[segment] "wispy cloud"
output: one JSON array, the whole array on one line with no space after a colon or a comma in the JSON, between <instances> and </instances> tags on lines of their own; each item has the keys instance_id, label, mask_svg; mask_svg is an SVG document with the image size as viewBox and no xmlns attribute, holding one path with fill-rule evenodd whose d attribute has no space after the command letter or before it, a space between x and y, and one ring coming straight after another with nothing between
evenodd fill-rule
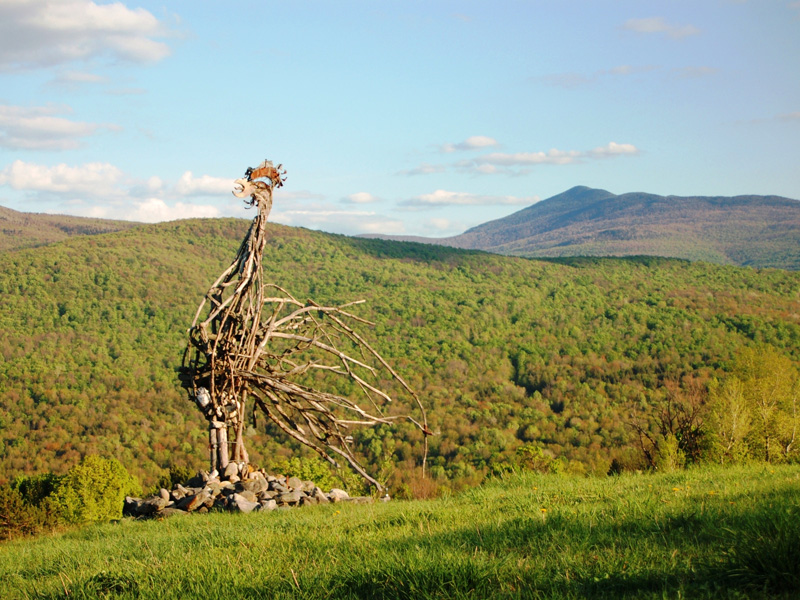
<instances>
[{"instance_id":1,"label":"wispy cloud","mask_svg":"<svg viewBox=\"0 0 800 600\"><path fill-rule=\"evenodd\" d=\"M399 171L397 174L406 176L425 175L441 173L445 172L448 168L444 165L435 165L427 163L423 163L423 164L412 169Z\"/></svg>"},{"instance_id":2,"label":"wispy cloud","mask_svg":"<svg viewBox=\"0 0 800 600\"><path fill-rule=\"evenodd\" d=\"M597 70L589 74L574 73L576 72L549 74L531 79L535 81L540 81L551 86L569 89L580 87L598 82L602 79L631 76L651 72L661 68L655 65L621 65L608 69Z\"/></svg>"},{"instance_id":3,"label":"wispy cloud","mask_svg":"<svg viewBox=\"0 0 800 600\"><path fill-rule=\"evenodd\" d=\"M522 205L528 205L538 201L539 197L523 197L488 195L482 195L463 192L448 191L439 189L431 193L422 195L399 202L400 206L407 207L426 208L457 205L464 206Z\"/></svg>"},{"instance_id":4,"label":"wispy cloud","mask_svg":"<svg viewBox=\"0 0 800 600\"><path fill-rule=\"evenodd\" d=\"M15 0L0 3L0 70L39 68L102 57L116 60L140 63L159 61L171 53L169 46L159 39L171 34L167 27L147 10L140 8L131 9L120 2L99 5L89 0L62 0L55 2L48 0Z\"/></svg>"},{"instance_id":5,"label":"wispy cloud","mask_svg":"<svg viewBox=\"0 0 800 600\"><path fill-rule=\"evenodd\" d=\"M99 124L75 121L56 115L70 112L70 108L51 106L28 107L0 105L0 147L16 150L65 150L77 148L81 145L81 139L92 135L99 130L119 130L119 126L107 124Z\"/></svg>"},{"instance_id":6,"label":"wispy cloud","mask_svg":"<svg viewBox=\"0 0 800 600\"><path fill-rule=\"evenodd\" d=\"M348 204L368 204L377 202L380 199L370 193L364 192L359 192L357 193L351 194L343 198L342 197L342 202Z\"/></svg>"},{"instance_id":7,"label":"wispy cloud","mask_svg":"<svg viewBox=\"0 0 800 600\"><path fill-rule=\"evenodd\" d=\"M447 143L440 146L440 150L445 153L450 153L460 151L465 151L480 150L489 147L494 147L499 145L495 139L487 136L477 135L479 136L472 136L461 142L457 143Z\"/></svg>"},{"instance_id":8,"label":"wispy cloud","mask_svg":"<svg viewBox=\"0 0 800 600\"><path fill-rule=\"evenodd\" d=\"M584 151L552 149L545 151L507 153L497 152L485 154L469 159L465 159L446 165L423 165L415 169L400 172L399 175L413 175L435 173L440 173L451 170L478 175L491 175L495 174L516 175L526 174L536 167L544 165L568 165L590 160L601 159L622 156L631 156L639 154L640 150L632 144L626 143L618 143L611 141L607 145Z\"/></svg>"},{"instance_id":9,"label":"wispy cloud","mask_svg":"<svg viewBox=\"0 0 800 600\"><path fill-rule=\"evenodd\" d=\"M622 25L622 29L641 34L661 34L674 39L680 39L700 33L700 29L692 25L676 25L669 23L662 17L648 17L650 18L629 19Z\"/></svg>"},{"instance_id":10,"label":"wispy cloud","mask_svg":"<svg viewBox=\"0 0 800 600\"><path fill-rule=\"evenodd\" d=\"M457 169L475 174L507 174L516 175L525 174L535 167L543 165L566 165L579 163L587 160L611 158L621 156L631 156L639 154L640 150L632 144L624 143L620 144L612 141L606 145L586 151L552 149L547 151L508 153L493 153L481 156L471 160L461 161L455 165Z\"/></svg>"}]
</instances>

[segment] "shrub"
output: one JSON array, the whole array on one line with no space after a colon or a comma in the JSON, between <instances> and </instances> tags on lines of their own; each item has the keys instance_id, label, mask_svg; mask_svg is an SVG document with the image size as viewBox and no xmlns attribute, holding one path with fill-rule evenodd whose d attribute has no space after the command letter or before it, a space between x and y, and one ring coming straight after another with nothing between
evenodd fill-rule
<instances>
[{"instance_id":1,"label":"shrub","mask_svg":"<svg viewBox=\"0 0 800 600\"><path fill-rule=\"evenodd\" d=\"M0 539L7 539L21 535L28 535L37 533L49 525L47 515L44 509L28 502L20 492L10 485L0 487Z\"/></svg>"},{"instance_id":2,"label":"shrub","mask_svg":"<svg viewBox=\"0 0 800 600\"><path fill-rule=\"evenodd\" d=\"M121 518L124 496L140 492L140 486L117 460L91 455L85 457L80 463L68 471L51 495L47 497L44 504L49 512L59 521L69 524L82 524Z\"/></svg>"}]
</instances>

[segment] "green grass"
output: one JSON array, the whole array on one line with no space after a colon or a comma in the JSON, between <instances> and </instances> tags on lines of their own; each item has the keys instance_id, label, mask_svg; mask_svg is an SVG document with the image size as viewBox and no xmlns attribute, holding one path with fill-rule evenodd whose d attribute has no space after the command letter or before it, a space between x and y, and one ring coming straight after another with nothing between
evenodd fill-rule
<instances>
[{"instance_id":1,"label":"green grass","mask_svg":"<svg viewBox=\"0 0 800 600\"><path fill-rule=\"evenodd\" d=\"M417 598L795 598L800 592L800 466L775 467L707 468L669 474L590 478L526 475L492 483L450 498L369 505L332 505L248 515L218 514L186 516L160 522L124 521L0 545L0 586L4 598Z\"/></svg>"}]
</instances>

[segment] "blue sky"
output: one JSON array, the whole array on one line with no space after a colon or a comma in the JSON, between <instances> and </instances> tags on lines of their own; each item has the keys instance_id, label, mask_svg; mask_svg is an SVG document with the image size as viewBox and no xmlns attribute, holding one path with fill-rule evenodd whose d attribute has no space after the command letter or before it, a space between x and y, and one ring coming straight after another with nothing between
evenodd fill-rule
<instances>
[{"instance_id":1,"label":"blue sky","mask_svg":"<svg viewBox=\"0 0 800 600\"><path fill-rule=\"evenodd\" d=\"M642 191L666 195L774 194L800 199L800 0L604 0L249 2L117 2L0 0L0 204L20 211L58 213L153 222L187 217L252 216L231 193L233 180L266 158L285 164L288 182L276 195L272 221L345 234L371 233L446 236L509 214L579 184L619 193Z\"/></svg>"}]
</instances>

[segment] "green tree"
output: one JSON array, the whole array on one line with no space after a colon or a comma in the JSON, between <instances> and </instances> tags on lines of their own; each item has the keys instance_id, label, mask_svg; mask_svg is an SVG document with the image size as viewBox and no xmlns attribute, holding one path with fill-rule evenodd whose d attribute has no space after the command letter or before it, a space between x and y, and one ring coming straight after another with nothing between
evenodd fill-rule
<instances>
[{"instance_id":1,"label":"green tree","mask_svg":"<svg viewBox=\"0 0 800 600\"><path fill-rule=\"evenodd\" d=\"M734 371L735 376L741 379L744 395L752 415L752 442L766 461L785 460L796 454L796 441L798 425L798 395L800 391L800 378L796 367L789 358L768 347L744 349L738 356Z\"/></svg>"}]
</instances>

